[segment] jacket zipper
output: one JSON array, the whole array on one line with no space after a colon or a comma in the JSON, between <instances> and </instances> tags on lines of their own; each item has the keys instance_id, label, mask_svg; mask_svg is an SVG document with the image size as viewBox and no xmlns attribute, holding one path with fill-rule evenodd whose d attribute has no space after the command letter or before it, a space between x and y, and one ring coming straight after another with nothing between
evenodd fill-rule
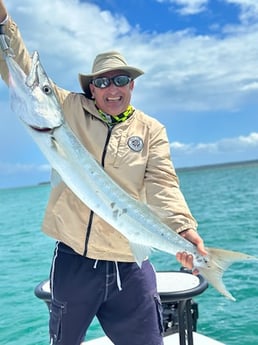
<instances>
[{"instance_id":1,"label":"jacket zipper","mask_svg":"<svg viewBox=\"0 0 258 345\"><path fill-rule=\"evenodd\" d=\"M105 163L105 159L107 151L107 149L110 139L113 127L114 126L110 127L112 126L108 126L108 131L105 144L104 147L102 155L101 164L104 169Z\"/></svg>"},{"instance_id":2,"label":"jacket zipper","mask_svg":"<svg viewBox=\"0 0 258 345\"><path fill-rule=\"evenodd\" d=\"M92 224L93 223L94 211L91 210L89 218L89 220L87 228L85 241L84 254L82 255L87 256L88 246L91 230ZM101 164L104 169L105 163L105 159L107 151L107 149L110 139L113 127L113 126L106 125L108 126L108 131L104 147L104 148L102 153Z\"/></svg>"}]
</instances>

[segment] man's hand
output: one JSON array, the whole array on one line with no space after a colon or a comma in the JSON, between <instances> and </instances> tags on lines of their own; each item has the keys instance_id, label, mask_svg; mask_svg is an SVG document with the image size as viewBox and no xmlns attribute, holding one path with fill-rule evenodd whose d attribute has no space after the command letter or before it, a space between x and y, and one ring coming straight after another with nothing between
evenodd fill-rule
<instances>
[{"instance_id":1,"label":"man's hand","mask_svg":"<svg viewBox=\"0 0 258 345\"><path fill-rule=\"evenodd\" d=\"M188 229L179 234L189 241L196 245L198 252L202 255L207 255L207 251L205 249L204 244L202 239L196 231L192 229ZM182 266L187 268L191 270L193 269L193 257L192 255L185 252L178 252L176 255L177 260L181 263ZM199 273L197 269L194 269L193 273L197 274Z\"/></svg>"}]
</instances>

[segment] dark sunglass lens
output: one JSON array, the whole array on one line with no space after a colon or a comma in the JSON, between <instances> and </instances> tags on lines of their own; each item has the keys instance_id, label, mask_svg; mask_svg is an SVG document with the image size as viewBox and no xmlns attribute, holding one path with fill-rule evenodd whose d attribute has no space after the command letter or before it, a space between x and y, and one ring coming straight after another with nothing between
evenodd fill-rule
<instances>
[{"instance_id":1,"label":"dark sunglass lens","mask_svg":"<svg viewBox=\"0 0 258 345\"><path fill-rule=\"evenodd\" d=\"M121 86L119 87L127 85L131 80L131 78L127 76L117 76L113 78L114 84L117 86Z\"/></svg>"},{"instance_id":2,"label":"dark sunglass lens","mask_svg":"<svg viewBox=\"0 0 258 345\"><path fill-rule=\"evenodd\" d=\"M121 76L116 76L112 78L105 77L101 77L93 79L92 82L93 85L98 88L105 88L111 85L111 79L116 87L121 87L126 85L133 79L129 77L124 75L119 75Z\"/></svg>"},{"instance_id":3,"label":"dark sunglass lens","mask_svg":"<svg viewBox=\"0 0 258 345\"><path fill-rule=\"evenodd\" d=\"M93 84L98 88L105 88L109 86L110 84L110 79L105 77L100 77L102 78L97 78L92 81Z\"/></svg>"}]
</instances>

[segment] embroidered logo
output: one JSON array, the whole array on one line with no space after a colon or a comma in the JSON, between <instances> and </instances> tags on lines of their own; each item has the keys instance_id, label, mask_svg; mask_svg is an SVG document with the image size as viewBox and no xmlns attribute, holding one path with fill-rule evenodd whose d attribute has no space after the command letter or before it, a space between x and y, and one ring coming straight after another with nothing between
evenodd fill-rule
<instances>
[{"instance_id":1,"label":"embroidered logo","mask_svg":"<svg viewBox=\"0 0 258 345\"><path fill-rule=\"evenodd\" d=\"M136 152L140 152L143 148L143 140L139 137L137 136L133 136L128 139L128 144L129 148Z\"/></svg>"}]
</instances>

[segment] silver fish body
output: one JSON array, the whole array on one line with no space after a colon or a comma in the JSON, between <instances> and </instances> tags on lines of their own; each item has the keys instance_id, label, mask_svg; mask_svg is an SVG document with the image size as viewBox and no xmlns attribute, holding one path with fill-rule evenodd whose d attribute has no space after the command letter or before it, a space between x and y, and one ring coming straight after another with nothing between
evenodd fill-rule
<instances>
[{"instance_id":1,"label":"silver fish body","mask_svg":"<svg viewBox=\"0 0 258 345\"><path fill-rule=\"evenodd\" d=\"M100 165L80 142L66 123L63 116L62 110L54 92L52 85L39 60L38 52L34 53L32 57L32 67L28 76L19 68L8 49L3 52L10 72L10 79L9 86L11 94L11 107L18 116L53 168L57 172L68 187L91 209L127 238L136 261L139 265L149 254L152 248L174 255L178 252L185 251L193 255L195 266L200 272L218 291L229 299L234 300L233 296L227 290L222 281L222 276L225 269L235 261L250 260L257 260L256 258L246 254L212 248L208 248L208 255L204 257L198 253L195 246L172 230L145 204L136 200L129 195L108 176Z\"/></svg>"}]
</instances>

